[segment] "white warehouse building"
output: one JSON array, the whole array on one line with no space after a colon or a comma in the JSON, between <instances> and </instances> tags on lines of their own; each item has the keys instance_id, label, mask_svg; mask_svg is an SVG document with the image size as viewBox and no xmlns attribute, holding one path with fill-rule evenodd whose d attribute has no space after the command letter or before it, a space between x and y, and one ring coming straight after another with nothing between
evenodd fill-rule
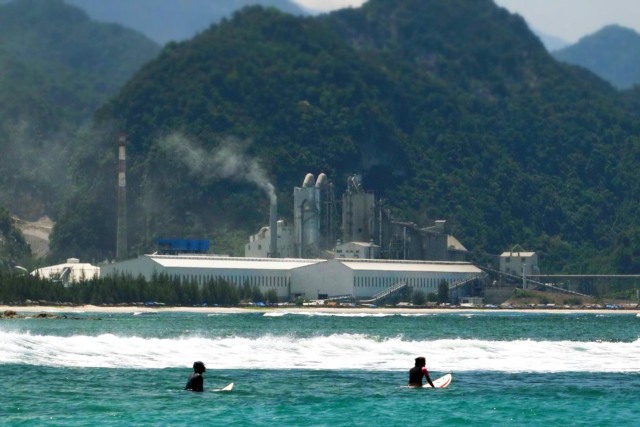
<instances>
[{"instance_id":1,"label":"white warehouse building","mask_svg":"<svg viewBox=\"0 0 640 427\"><path fill-rule=\"evenodd\" d=\"M440 282L445 279L451 287L481 275L481 270L472 264L464 262L394 261L382 260L342 259L240 258L199 255L154 255L142 255L135 259L102 266L101 273L103 277L115 274L129 274L135 277L142 274L148 281L156 274L166 274L202 283L212 279L222 279L241 287L246 283L252 286L256 286L263 292L274 289L281 300L290 300L300 297L311 299L328 298L341 295L351 295L359 299L370 298L376 294L403 282L416 289L422 290L426 293L436 292Z\"/></svg>"},{"instance_id":2,"label":"white warehouse building","mask_svg":"<svg viewBox=\"0 0 640 427\"><path fill-rule=\"evenodd\" d=\"M222 279L240 287L246 283L252 286L257 286L263 293L274 288L279 298L285 300L289 299L291 292L291 271L296 268L303 267L323 260L286 259L280 258L240 258L200 255L157 255L144 255L134 259L102 266L101 272L103 277L113 274L129 274L135 277L141 275L147 280L151 280L155 274L163 274L188 280L193 280L199 283L205 283L210 280Z\"/></svg>"},{"instance_id":3,"label":"white warehouse building","mask_svg":"<svg viewBox=\"0 0 640 427\"><path fill-rule=\"evenodd\" d=\"M69 258L66 263L40 268L33 271L30 275L54 281L59 281L67 285L84 281L95 279L100 277L100 268L89 263L80 263L79 258Z\"/></svg>"},{"instance_id":4,"label":"white warehouse building","mask_svg":"<svg viewBox=\"0 0 640 427\"><path fill-rule=\"evenodd\" d=\"M430 293L437 293L438 286L443 279L451 287L482 275L481 270L472 264L463 262L396 261L363 259L333 259L310 265L294 270L292 276L292 291L294 296L300 295L309 298L323 298L340 295L352 295L357 299L367 299L394 286L404 283L415 289Z\"/></svg>"}]
</instances>

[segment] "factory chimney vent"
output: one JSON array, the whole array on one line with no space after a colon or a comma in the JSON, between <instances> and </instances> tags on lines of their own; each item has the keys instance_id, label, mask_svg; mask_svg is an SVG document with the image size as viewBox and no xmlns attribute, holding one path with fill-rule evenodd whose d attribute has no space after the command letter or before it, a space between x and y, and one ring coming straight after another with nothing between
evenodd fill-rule
<instances>
[{"instance_id":1,"label":"factory chimney vent","mask_svg":"<svg viewBox=\"0 0 640 427\"><path fill-rule=\"evenodd\" d=\"M122 132L118 139L118 186L117 209L117 225L116 258L117 260L121 260L127 258L127 225L126 202L126 154L125 147L126 137Z\"/></svg>"},{"instance_id":2,"label":"factory chimney vent","mask_svg":"<svg viewBox=\"0 0 640 427\"><path fill-rule=\"evenodd\" d=\"M278 223L277 214L277 201L273 200L270 206L270 258L278 258L278 232L277 221Z\"/></svg>"}]
</instances>

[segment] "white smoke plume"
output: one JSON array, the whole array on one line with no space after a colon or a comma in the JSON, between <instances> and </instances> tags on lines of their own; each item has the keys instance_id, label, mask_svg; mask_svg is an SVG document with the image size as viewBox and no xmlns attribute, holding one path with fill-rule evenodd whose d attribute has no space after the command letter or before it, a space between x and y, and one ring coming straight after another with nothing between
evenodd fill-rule
<instances>
[{"instance_id":1,"label":"white smoke plume","mask_svg":"<svg viewBox=\"0 0 640 427\"><path fill-rule=\"evenodd\" d=\"M266 173L257 159L249 155L246 151L250 142L230 137L223 139L218 146L208 150L177 132L159 140L160 147L182 161L189 169L191 173L203 179L214 181L224 179L230 179L236 181L253 183L264 191L269 197L271 204L276 203L277 199L274 186L270 182Z\"/></svg>"}]
</instances>

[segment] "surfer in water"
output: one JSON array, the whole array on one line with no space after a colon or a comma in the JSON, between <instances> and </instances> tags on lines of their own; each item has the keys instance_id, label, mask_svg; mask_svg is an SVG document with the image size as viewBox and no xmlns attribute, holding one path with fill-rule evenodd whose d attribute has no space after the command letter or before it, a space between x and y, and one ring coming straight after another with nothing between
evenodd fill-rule
<instances>
[{"instance_id":1,"label":"surfer in water","mask_svg":"<svg viewBox=\"0 0 640 427\"><path fill-rule=\"evenodd\" d=\"M431 386L435 388L434 384L430 378L428 371L426 367L426 361L425 357L417 357L415 360L415 366L409 370L409 386L416 387L423 387L422 381L423 375L427 381Z\"/></svg>"},{"instance_id":2,"label":"surfer in water","mask_svg":"<svg viewBox=\"0 0 640 427\"><path fill-rule=\"evenodd\" d=\"M202 374L207 370L203 362L199 361L195 361L193 365L194 373L191 374L187 382L185 389L190 391L203 392L204 378Z\"/></svg>"}]
</instances>

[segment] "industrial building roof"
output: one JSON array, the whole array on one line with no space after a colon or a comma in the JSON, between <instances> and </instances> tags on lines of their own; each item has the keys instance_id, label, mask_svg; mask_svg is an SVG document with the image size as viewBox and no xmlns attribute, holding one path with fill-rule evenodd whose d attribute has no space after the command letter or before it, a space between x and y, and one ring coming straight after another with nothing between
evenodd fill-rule
<instances>
[{"instance_id":1,"label":"industrial building roof","mask_svg":"<svg viewBox=\"0 0 640 427\"><path fill-rule=\"evenodd\" d=\"M148 255L148 257L165 268L175 268L240 269L267 270L288 270L326 261L321 259L256 258L223 257L207 256L178 256Z\"/></svg>"},{"instance_id":2,"label":"industrial building roof","mask_svg":"<svg viewBox=\"0 0 640 427\"><path fill-rule=\"evenodd\" d=\"M481 270L472 264L461 262L436 262L414 261L375 260L366 260L347 259L339 261L347 267L354 270L387 271L404 271L427 272L454 272L480 274Z\"/></svg>"},{"instance_id":3,"label":"industrial building roof","mask_svg":"<svg viewBox=\"0 0 640 427\"><path fill-rule=\"evenodd\" d=\"M371 242L365 242L351 241L353 242L348 242L341 245L337 245L340 247L341 246L351 245L368 248L369 247L379 247L379 245L372 244Z\"/></svg>"},{"instance_id":4,"label":"industrial building roof","mask_svg":"<svg viewBox=\"0 0 640 427\"><path fill-rule=\"evenodd\" d=\"M448 234L447 239L447 248L450 249L458 250L463 251L467 251L466 247L453 236Z\"/></svg>"},{"instance_id":5,"label":"industrial building roof","mask_svg":"<svg viewBox=\"0 0 640 427\"><path fill-rule=\"evenodd\" d=\"M535 255L537 253L533 252L517 252L513 251L515 252L504 252L499 256L504 257L531 257Z\"/></svg>"},{"instance_id":6,"label":"industrial building roof","mask_svg":"<svg viewBox=\"0 0 640 427\"><path fill-rule=\"evenodd\" d=\"M166 268L193 268L216 269L241 269L264 270L290 270L328 261L323 259L263 258L251 258L204 256L191 255L187 256L153 255L146 255L158 264ZM338 262L353 270L386 271L446 272L475 273L480 274L481 270L472 264L463 262L442 262L414 261L355 259L339 259Z\"/></svg>"}]
</instances>

